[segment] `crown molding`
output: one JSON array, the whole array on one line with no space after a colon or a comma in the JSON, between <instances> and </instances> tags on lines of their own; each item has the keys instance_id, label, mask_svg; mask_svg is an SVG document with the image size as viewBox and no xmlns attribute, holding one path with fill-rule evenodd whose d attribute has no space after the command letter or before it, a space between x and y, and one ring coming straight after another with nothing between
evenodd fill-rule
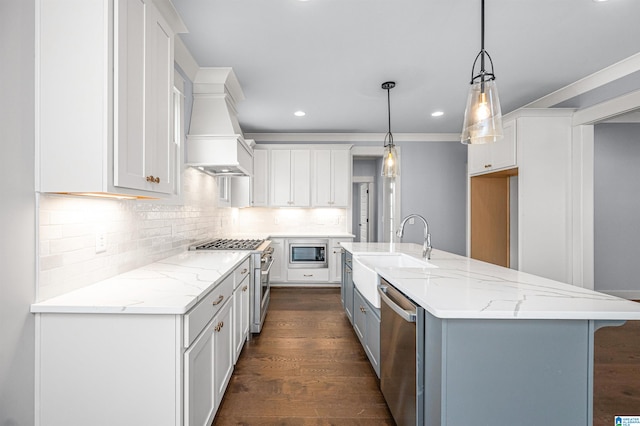
<instances>
[{"instance_id":1,"label":"crown molding","mask_svg":"<svg viewBox=\"0 0 640 426\"><path fill-rule=\"evenodd\" d=\"M524 106L523 108L548 108L592 90L640 70L640 52L631 56L594 73L545 96Z\"/></svg>"},{"instance_id":2,"label":"crown molding","mask_svg":"<svg viewBox=\"0 0 640 426\"><path fill-rule=\"evenodd\" d=\"M283 142L312 143L329 142L333 143L338 142L383 142L386 133L245 133L245 137L256 140L256 142ZM394 142L460 142L460 135L456 133L393 133Z\"/></svg>"}]
</instances>

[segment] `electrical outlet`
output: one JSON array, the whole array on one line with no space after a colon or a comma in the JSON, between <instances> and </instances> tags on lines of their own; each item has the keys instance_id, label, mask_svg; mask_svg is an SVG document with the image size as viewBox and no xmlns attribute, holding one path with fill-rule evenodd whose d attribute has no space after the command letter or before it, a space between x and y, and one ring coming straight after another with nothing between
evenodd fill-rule
<instances>
[{"instance_id":1,"label":"electrical outlet","mask_svg":"<svg viewBox=\"0 0 640 426\"><path fill-rule=\"evenodd\" d=\"M96 254L105 252L107 243L106 238L106 234L102 231L100 231L96 233L95 244L95 250Z\"/></svg>"}]
</instances>

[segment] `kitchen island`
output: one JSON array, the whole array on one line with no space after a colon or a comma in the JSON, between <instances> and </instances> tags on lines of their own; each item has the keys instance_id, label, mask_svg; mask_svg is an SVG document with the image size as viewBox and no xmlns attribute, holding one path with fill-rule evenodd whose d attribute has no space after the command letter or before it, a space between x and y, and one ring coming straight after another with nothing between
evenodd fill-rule
<instances>
[{"instance_id":1,"label":"kitchen island","mask_svg":"<svg viewBox=\"0 0 640 426\"><path fill-rule=\"evenodd\" d=\"M640 320L640 304L600 293L441 251L434 249L429 265L424 267L376 267L377 274L424 309L424 326L417 337L424 350L424 358L417 358L422 372L418 392L425 425L492 425L504 423L523 425L549 425L553 424L592 425L593 343L595 331L600 327L620 325L629 320ZM420 258L422 247L416 244L364 243L342 243L343 248L353 257L372 253L385 254L401 253Z\"/></svg>"}]
</instances>

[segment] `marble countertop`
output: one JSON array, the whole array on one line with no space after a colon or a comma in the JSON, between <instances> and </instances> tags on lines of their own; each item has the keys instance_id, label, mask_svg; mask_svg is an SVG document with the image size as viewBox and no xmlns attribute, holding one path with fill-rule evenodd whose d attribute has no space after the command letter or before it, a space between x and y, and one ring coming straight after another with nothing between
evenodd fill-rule
<instances>
[{"instance_id":1,"label":"marble countertop","mask_svg":"<svg viewBox=\"0 0 640 426\"><path fill-rule=\"evenodd\" d=\"M189 251L162 260L54 298L32 304L31 313L114 313L137 314L184 314L223 280L226 276L249 256L249 252L221 251Z\"/></svg>"},{"instance_id":2,"label":"marble countertop","mask_svg":"<svg viewBox=\"0 0 640 426\"><path fill-rule=\"evenodd\" d=\"M436 268L411 268L381 267L375 269L378 274L436 317L443 318L478 319L545 319L640 320L640 304L616 297L465 257L434 249L430 261ZM355 256L366 253L404 253L421 259L422 246L408 243L340 243L344 248Z\"/></svg>"}]
</instances>

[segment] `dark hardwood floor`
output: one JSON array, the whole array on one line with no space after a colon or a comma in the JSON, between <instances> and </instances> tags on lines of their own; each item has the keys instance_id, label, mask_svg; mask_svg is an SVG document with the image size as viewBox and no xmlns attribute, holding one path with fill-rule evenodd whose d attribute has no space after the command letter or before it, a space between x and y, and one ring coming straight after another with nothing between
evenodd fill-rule
<instances>
[{"instance_id":1,"label":"dark hardwood floor","mask_svg":"<svg viewBox=\"0 0 640 426\"><path fill-rule=\"evenodd\" d=\"M261 334L254 337L245 345L213 425L333 425L340 426L395 425L378 386L378 380L342 308L339 288L272 288L270 307Z\"/></svg>"},{"instance_id":2,"label":"dark hardwood floor","mask_svg":"<svg viewBox=\"0 0 640 426\"><path fill-rule=\"evenodd\" d=\"M620 327L607 327L596 331L594 353L595 362L594 371L594 426L610 426L614 424L614 415L623 415L640 416L640 321L629 321Z\"/></svg>"},{"instance_id":3,"label":"dark hardwood floor","mask_svg":"<svg viewBox=\"0 0 640 426\"><path fill-rule=\"evenodd\" d=\"M378 387L378 380L341 306L339 289L287 288L273 288L270 308L262 333L254 337L245 345L213 425L247 425L251 426L270 425L333 425L340 426L395 425ZM640 321L633 321L619 327L608 327L596 331L594 382L594 426L613 426L614 415L640 415Z\"/></svg>"}]
</instances>

